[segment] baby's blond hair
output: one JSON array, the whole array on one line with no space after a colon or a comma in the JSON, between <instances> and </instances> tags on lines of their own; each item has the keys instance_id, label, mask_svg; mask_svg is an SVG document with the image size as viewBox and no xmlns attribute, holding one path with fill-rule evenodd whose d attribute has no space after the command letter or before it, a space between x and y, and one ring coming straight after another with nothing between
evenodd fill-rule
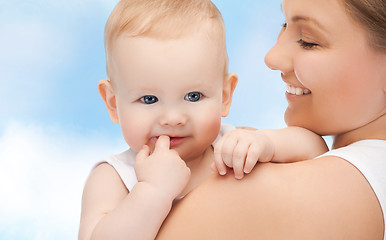
<instances>
[{"instance_id":1,"label":"baby's blond hair","mask_svg":"<svg viewBox=\"0 0 386 240\"><path fill-rule=\"evenodd\" d=\"M224 70L226 75L228 68L228 61L226 52L225 37L225 28L222 16L216 6L209 0L120 0L111 14L106 24L105 31L105 43L107 63L107 73L109 78L109 62L112 46L115 40L123 34L128 37L147 37L163 39L175 39L201 30L205 27L208 36L213 37L219 41L219 46L224 49L225 63Z\"/></svg>"}]
</instances>

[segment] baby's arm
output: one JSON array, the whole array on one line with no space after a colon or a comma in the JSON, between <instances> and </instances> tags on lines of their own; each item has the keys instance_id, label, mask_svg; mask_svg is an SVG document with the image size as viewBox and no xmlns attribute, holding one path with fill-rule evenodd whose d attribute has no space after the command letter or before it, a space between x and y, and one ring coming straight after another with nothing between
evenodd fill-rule
<instances>
[{"instance_id":1,"label":"baby's arm","mask_svg":"<svg viewBox=\"0 0 386 240\"><path fill-rule=\"evenodd\" d=\"M169 149L170 141L168 137L162 136L158 139L153 153L151 155L149 149L146 145L137 155L137 159L135 168L138 180L138 182L129 194L114 169L110 166L106 164L102 164L94 170L87 182L84 190L82 202L82 213L79 234L79 240L88 239L154 239L157 234L160 227L170 210L173 201L183 189L189 180L190 176L190 172L185 163L179 156L177 152Z\"/></svg>"},{"instance_id":2,"label":"baby's arm","mask_svg":"<svg viewBox=\"0 0 386 240\"><path fill-rule=\"evenodd\" d=\"M227 167L233 168L236 179L242 179L245 173L249 173L253 168L257 162L275 162L286 163L304 160L313 158L327 151L327 146L322 137L306 129L298 127L289 127L282 129L265 129L259 130L251 128L239 128L225 134L216 144L214 149L215 161L211 168L223 175L227 172Z\"/></svg>"}]
</instances>

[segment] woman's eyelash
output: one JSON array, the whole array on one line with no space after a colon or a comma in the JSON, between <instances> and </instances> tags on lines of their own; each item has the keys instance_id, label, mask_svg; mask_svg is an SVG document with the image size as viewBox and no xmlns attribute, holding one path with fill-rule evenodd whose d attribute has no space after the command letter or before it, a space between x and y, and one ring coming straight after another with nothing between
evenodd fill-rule
<instances>
[{"instance_id":1,"label":"woman's eyelash","mask_svg":"<svg viewBox=\"0 0 386 240\"><path fill-rule=\"evenodd\" d=\"M316 47L319 46L318 44L314 43L307 42L302 39L298 40L297 42L302 48L307 49L311 49ZM284 22L282 25L283 30L284 29L287 28L287 22Z\"/></svg>"},{"instance_id":2,"label":"woman's eyelash","mask_svg":"<svg viewBox=\"0 0 386 240\"><path fill-rule=\"evenodd\" d=\"M297 41L298 44L305 49L311 49L318 46L320 45L314 43L306 42L303 40L301 39Z\"/></svg>"}]
</instances>

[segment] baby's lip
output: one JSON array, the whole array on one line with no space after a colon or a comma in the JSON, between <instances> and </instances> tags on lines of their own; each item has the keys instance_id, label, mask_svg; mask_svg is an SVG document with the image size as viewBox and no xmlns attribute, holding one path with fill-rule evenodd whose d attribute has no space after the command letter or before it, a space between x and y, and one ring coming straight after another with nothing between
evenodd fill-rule
<instances>
[{"instance_id":1,"label":"baby's lip","mask_svg":"<svg viewBox=\"0 0 386 240\"><path fill-rule=\"evenodd\" d=\"M186 137L182 137L178 136L179 137L175 136L177 137L170 137L170 141L172 142L173 141L180 140Z\"/></svg>"},{"instance_id":2,"label":"baby's lip","mask_svg":"<svg viewBox=\"0 0 386 240\"><path fill-rule=\"evenodd\" d=\"M170 140L170 146L172 146L176 145L176 144L181 142L186 136L176 135L166 135L166 134L164 135L154 136L150 138L149 143L150 146L155 146L155 145L157 141L160 136L168 136Z\"/></svg>"},{"instance_id":3,"label":"baby's lip","mask_svg":"<svg viewBox=\"0 0 386 240\"><path fill-rule=\"evenodd\" d=\"M185 137L170 137L170 147L172 148L177 146L184 142Z\"/></svg>"},{"instance_id":4,"label":"baby's lip","mask_svg":"<svg viewBox=\"0 0 386 240\"><path fill-rule=\"evenodd\" d=\"M162 135L151 137L157 139L161 136L166 136L170 138L170 139L177 138L182 138L186 136L176 135L170 135L164 134Z\"/></svg>"}]
</instances>

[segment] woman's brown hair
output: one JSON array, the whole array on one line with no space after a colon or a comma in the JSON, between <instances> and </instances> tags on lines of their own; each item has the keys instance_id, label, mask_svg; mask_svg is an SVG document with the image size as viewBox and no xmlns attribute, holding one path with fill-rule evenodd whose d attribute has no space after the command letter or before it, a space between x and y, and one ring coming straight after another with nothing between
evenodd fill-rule
<instances>
[{"instance_id":1,"label":"woman's brown hair","mask_svg":"<svg viewBox=\"0 0 386 240\"><path fill-rule=\"evenodd\" d=\"M377 50L381 50L382 52L386 52L386 0L343 0L343 2L347 11L352 18L366 28L369 33L369 44Z\"/></svg>"}]
</instances>

